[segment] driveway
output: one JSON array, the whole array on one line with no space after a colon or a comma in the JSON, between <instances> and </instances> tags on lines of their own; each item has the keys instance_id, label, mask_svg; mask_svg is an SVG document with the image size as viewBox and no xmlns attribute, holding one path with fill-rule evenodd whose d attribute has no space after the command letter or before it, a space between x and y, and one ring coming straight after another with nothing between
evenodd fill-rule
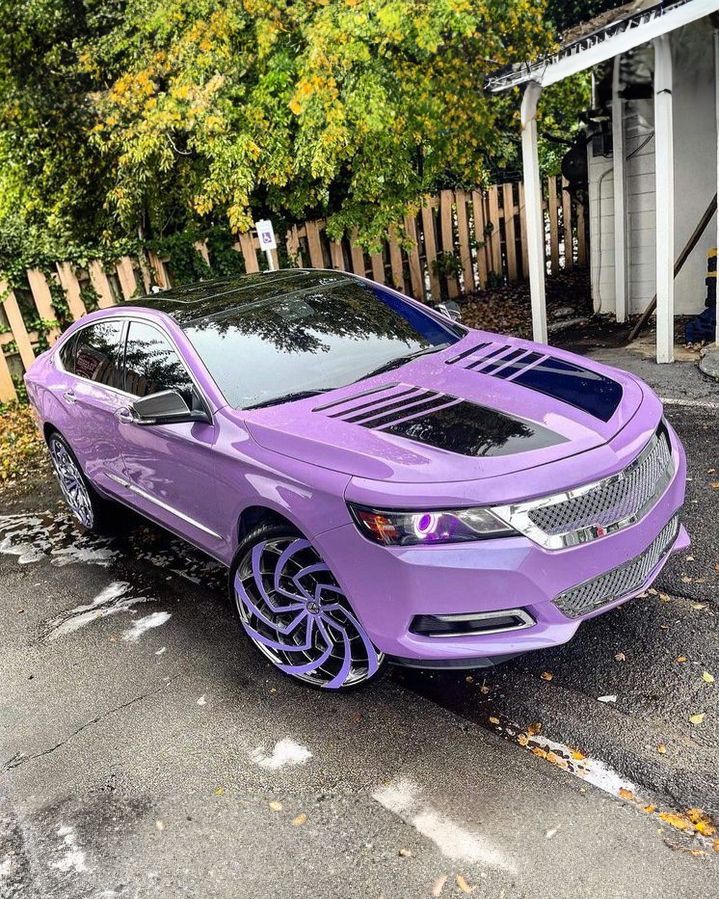
<instances>
[{"instance_id":1,"label":"driveway","mask_svg":"<svg viewBox=\"0 0 719 899\"><path fill-rule=\"evenodd\" d=\"M0 693L0 897L386 897L475 896L534 897L707 896L715 893L719 852L707 813L719 811L716 770L718 657L719 493L715 472L717 390L686 369L658 387L671 400L666 412L688 446L691 479L685 520L695 543L671 561L651 594L584 625L569 646L528 656L491 671L450 675L397 670L382 682L344 697L300 688L274 672L241 635L224 595L222 573L211 561L153 527L138 523L122 541L84 537L68 518L52 486L5 505L0 522L0 625L5 638ZM622 356L625 367L644 362Z\"/></svg>"}]
</instances>

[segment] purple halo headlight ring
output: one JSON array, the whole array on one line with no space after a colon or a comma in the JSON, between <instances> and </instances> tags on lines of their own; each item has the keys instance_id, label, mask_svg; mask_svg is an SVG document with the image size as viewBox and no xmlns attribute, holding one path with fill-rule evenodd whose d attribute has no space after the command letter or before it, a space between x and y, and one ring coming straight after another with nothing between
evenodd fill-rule
<instances>
[{"instance_id":1,"label":"purple halo headlight ring","mask_svg":"<svg viewBox=\"0 0 719 899\"><path fill-rule=\"evenodd\" d=\"M303 538L282 537L258 542L249 549L239 563L234 580L234 595L241 621L246 632L261 652L280 670L302 681L328 689L348 688L368 680L379 670L384 658L375 648L328 567L311 544Z\"/></svg>"},{"instance_id":2,"label":"purple halo headlight ring","mask_svg":"<svg viewBox=\"0 0 719 899\"><path fill-rule=\"evenodd\" d=\"M516 535L516 531L507 525L490 510L481 507L463 509L423 511L379 510L350 503L349 508L354 521L361 533L373 542L386 546L431 545L475 541L484 539Z\"/></svg>"}]
</instances>

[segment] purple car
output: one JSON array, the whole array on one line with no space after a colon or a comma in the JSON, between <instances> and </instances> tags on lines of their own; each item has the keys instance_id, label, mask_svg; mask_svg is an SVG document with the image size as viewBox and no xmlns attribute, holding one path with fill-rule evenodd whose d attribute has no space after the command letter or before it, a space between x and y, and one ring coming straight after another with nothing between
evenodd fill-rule
<instances>
[{"instance_id":1,"label":"purple car","mask_svg":"<svg viewBox=\"0 0 719 899\"><path fill-rule=\"evenodd\" d=\"M546 346L472 330L384 286L338 271L289 270L192 285L90 314L71 327L32 367L25 378L65 498L84 527L100 531L114 524L127 506L185 539L228 567L230 592L244 630L263 655L282 671L310 685L334 689L354 687L375 676L386 661L412 666L474 668L570 640L581 623L646 590L672 552L690 543L679 518L685 491L685 454L653 391L633 376Z\"/></svg>"}]
</instances>

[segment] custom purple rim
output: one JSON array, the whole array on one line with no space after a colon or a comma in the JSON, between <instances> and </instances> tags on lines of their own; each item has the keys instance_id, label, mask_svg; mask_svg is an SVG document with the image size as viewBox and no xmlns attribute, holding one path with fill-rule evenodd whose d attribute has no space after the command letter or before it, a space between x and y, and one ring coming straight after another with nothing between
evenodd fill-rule
<instances>
[{"instance_id":1,"label":"custom purple rim","mask_svg":"<svg viewBox=\"0 0 719 899\"><path fill-rule=\"evenodd\" d=\"M358 684L374 676L384 657L377 652L364 629L352 611L344 594L329 569L309 542L301 538L287 537L258 542L248 551L239 564L234 583L236 601L242 623L248 635L267 658L282 671L308 683L328 689L338 689Z\"/></svg>"}]
</instances>

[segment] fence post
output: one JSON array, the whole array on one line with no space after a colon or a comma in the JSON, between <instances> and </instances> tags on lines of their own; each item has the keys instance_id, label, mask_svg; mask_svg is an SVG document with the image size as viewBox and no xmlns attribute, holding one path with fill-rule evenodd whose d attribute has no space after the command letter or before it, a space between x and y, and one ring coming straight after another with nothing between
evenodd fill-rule
<instances>
[{"instance_id":1,"label":"fence post","mask_svg":"<svg viewBox=\"0 0 719 899\"><path fill-rule=\"evenodd\" d=\"M476 249L477 268L478 282L477 287L483 290L487 283L487 261L486 246L487 236L485 232L485 219L483 198L481 192L477 190L472 190L472 203Z\"/></svg>"},{"instance_id":2,"label":"fence post","mask_svg":"<svg viewBox=\"0 0 719 899\"><path fill-rule=\"evenodd\" d=\"M7 362L6 357L0 345L0 402L14 402L17 398L15 388Z\"/></svg>"},{"instance_id":3,"label":"fence post","mask_svg":"<svg viewBox=\"0 0 719 899\"><path fill-rule=\"evenodd\" d=\"M565 270L571 270L574 266L574 240L572 222L572 199L568 189L568 181L562 176L562 201L563 219L564 251L565 255L564 266Z\"/></svg>"},{"instance_id":4,"label":"fence post","mask_svg":"<svg viewBox=\"0 0 719 899\"><path fill-rule=\"evenodd\" d=\"M456 190L455 197L460 260L462 269L465 293L474 291L475 287L470 245L470 235L467 211L467 194L462 190Z\"/></svg>"},{"instance_id":5,"label":"fence post","mask_svg":"<svg viewBox=\"0 0 719 899\"><path fill-rule=\"evenodd\" d=\"M419 249L416 216L412 215L407 215L404 220L404 224L407 238L412 243L412 247L408 250L408 254L412 294L415 299L424 300L424 279L422 271Z\"/></svg>"},{"instance_id":6,"label":"fence post","mask_svg":"<svg viewBox=\"0 0 719 899\"><path fill-rule=\"evenodd\" d=\"M547 201L549 217L550 231L550 270L552 274L556 274L559 270L559 243L558 210L557 181L556 176L550 176L548 180L548 186Z\"/></svg>"},{"instance_id":7,"label":"fence post","mask_svg":"<svg viewBox=\"0 0 719 899\"><path fill-rule=\"evenodd\" d=\"M98 260L94 260L89 263L88 270L91 282L98 296L98 306L101 308L108 308L115 305L115 300L106 274L101 264Z\"/></svg>"},{"instance_id":8,"label":"fence post","mask_svg":"<svg viewBox=\"0 0 719 899\"><path fill-rule=\"evenodd\" d=\"M14 293L10 290L5 282L0 282L0 294L5 296L3 306L12 335L18 348L18 352L24 367L26 371L33 363L35 356L31 341ZM3 352L0 346L0 354Z\"/></svg>"},{"instance_id":9,"label":"fence post","mask_svg":"<svg viewBox=\"0 0 719 899\"><path fill-rule=\"evenodd\" d=\"M27 272L27 278L40 318L45 321L57 322L57 314L52 304L52 298L50 290L43 272L38 269L29 269ZM47 333L47 339L50 344L54 343L60 332L58 327L51 327Z\"/></svg>"},{"instance_id":10,"label":"fence post","mask_svg":"<svg viewBox=\"0 0 719 899\"><path fill-rule=\"evenodd\" d=\"M135 272L132 261L129 257L125 256L119 259L116 265L118 277L125 300L129 300L136 292L138 288Z\"/></svg>"},{"instance_id":11,"label":"fence post","mask_svg":"<svg viewBox=\"0 0 719 899\"><path fill-rule=\"evenodd\" d=\"M491 185L488 191L488 202L489 210L488 223L492 226L489 238L490 258L490 269L496 276L501 278L502 274L500 220L498 197L498 189L496 185Z\"/></svg>"},{"instance_id":12,"label":"fence post","mask_svg":"<svg viewBox=\"0 0 719 899\"><path fill-rule=\"evenodd\" d=\"M70 312L74 320L77 320L86 314L86 309L81 297L79 284L72 265L68 262L57 262L56 265L59 281L65 292Z\"/></svg>"},{"instance_id":13,"label":"fence post","mask_svg":"<svg viewBox=\"0 0 719 899\"><path fill-rule=\"evenodd\" d=\"M439 277L437 272L436 263L437 258L435 228L433 210L431 205L422 206L421 215L422 227L424 239L425 257L429 276L432 299L437 303L441 298L441 289Z\"/></svg>"}]
</instances>

